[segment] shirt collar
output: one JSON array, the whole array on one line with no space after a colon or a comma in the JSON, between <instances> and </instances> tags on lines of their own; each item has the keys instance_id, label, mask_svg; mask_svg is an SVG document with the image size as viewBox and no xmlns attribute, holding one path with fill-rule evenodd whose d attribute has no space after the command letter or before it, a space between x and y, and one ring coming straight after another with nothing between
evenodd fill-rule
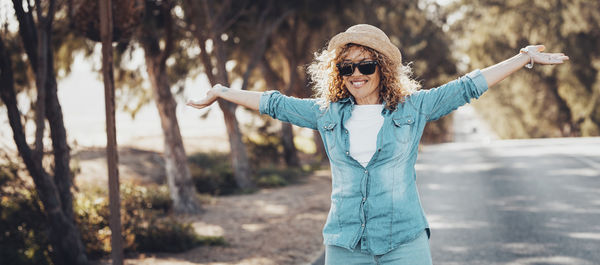
<instances>
[{"instance_id":1,"label":"shirt collar","mask_svg":"<svg viewBox=\"0 0 600 265\"><path fill-rule=\"evenodd\" d=\"M339 100L338 102L344 104L350 103L350 106L352 106L356 104L354 97L351 95L347 97ZM390 112L386 107L387 103L384 99L383 103L383 107L382 114L384 114L384 115Z\"/></svg>"},{"instance_id":2,"label":"shirt collar","mask_svg":"<svg viewBox=\"0 0 600 265\"><path fill-rule=\"evenodd\" d=\"M353 105L356 104L355 101L354 97L351 95L347 97L339 100L338 102L341 103L348 103L348 101L350 101L352 106Z\"/></svg>"}]
</instances>

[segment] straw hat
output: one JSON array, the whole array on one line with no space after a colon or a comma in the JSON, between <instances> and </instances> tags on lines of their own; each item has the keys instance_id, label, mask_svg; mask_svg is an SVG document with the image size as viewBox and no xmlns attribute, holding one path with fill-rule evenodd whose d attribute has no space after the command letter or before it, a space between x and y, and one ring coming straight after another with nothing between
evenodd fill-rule
<instances>
[{"instance_id":1,"label":"straw hat","mask_svg":"<svg viewBox=\"0 0 600 265\"><path fill-rule=\"evenodd\" d=\"M391 42L387 35L381 30L374 26L366 24L357 24L347 29L347 30L336 35L329 41L328 47L328 51L332 51L349 43L359 44L373 49L383 54L390 59L397 65L401 65L402 61L402 57L399 49L393 44Z\"/></svg>"}]
</instances>

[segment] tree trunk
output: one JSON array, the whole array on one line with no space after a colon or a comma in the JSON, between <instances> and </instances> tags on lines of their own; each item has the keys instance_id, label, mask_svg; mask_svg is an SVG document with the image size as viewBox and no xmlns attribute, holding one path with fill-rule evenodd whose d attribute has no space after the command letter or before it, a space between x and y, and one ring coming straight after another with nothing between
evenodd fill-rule
<instances>
[{"instance_id":1,"label":"tree trunk","mask_svg":"<svg viewBox=\"0 0 600 265\"><path fill-rule=\"evenodd\" d=\"M100 21L100 33L102 45L102 69L105 94L105 106L106 128L107 143L106 152L108 171L109 207L110 215L109 224L111 232L111 257L114 265L123 265L123 241L121 225L119 180L118 161L118 155L116 138L115 105L115 92L113 70L113 51L112 46L113 28L112 1L108 1L98 0L98 5Z\"/></svg>"},{"instance_id":2,"label":"tree trunk","mask_svg":"<svg viewBox=\"0 0 600 265\"><path fill-rule=\"evenodd\" d=\"M284 154L284 159L287 166L292 167L296 167L300 166L297 149L294 144L294 136L291 123L283 122L281 130L282 142ZM294 89L293 89L297 81L296 75L294 73L293 63L290 63L290 77L288 87L286 94L290 96L293 96Z\"/></svg>"},{"instance_id":3,"label":"tree trunk","mask_svg":"<svg viewBox=\"0 0 600 265\"><path fill-rule=\"evenodd\" d=\"M246 145L242 141L242 135L235 113L237 106L236 104L219 99L218 103L223 113L229 141L231 152L232 165L236 182L239 187L243 189L252 188L255 186L251 179L249 162ZM214 50L217 60L217 73L216 77L218 82L226 86L230 86L226 66L227 56L226 56L223 45L215 44L214 46ZM213 36L213 40L218 40L218 36Z\"/></svg>"},{"instance_id":4,"label":"tree trunk","mask_svg":"<svg viewBox=\"0 0 600 265\"><path fill-rule=\"evenodd\" d=\"M196 196L196 191L187 162L187 158L180 132L176 115L176 103L171 92L166 71L166 65L162 64L159 59L150 55L151 53L145 47L146 53L146 63L147 69L152 86L153 94L160 118L163 132L165 165L167 180L170 191L170 196L173 201L175 211L181 213L197 213L201 208Z\"/></svg>"},{"instance_id":5,"label":"tree trunk","mask_svg":"<svg viewBox=\"0 0 600 265\"><path fill-rule=\"evenodd\" d=\"M175 26L171 12L174 5L174 1L158 1L154 9L146 12L159 12L153 15L146 13L147 19L143 26L143 36L138 39L144 50L146 67L152 87L154 100L160 117L163 133L165 166L166 176L174 209L178 213L198 213L201 209L196 193L195 186L187 163L187 159L176 115L176 102L172 94L167 72L166 62L170 55L176 42L175 35ZM153 20L161 17L160 23ZM161 48L161 42L165 43ZM150 1L146 1L147 6Z\"/></svg>"},{"instance_id":6,"label":"tree trunk","mask_svg":"<svg viewBox=\"0 0 600 265\"><path fill-rule=\"evenodd\" d=\"M554 73L552 77L548 77L547 81L548 87L548 91L552 97L554 97L558 109L556 119L556 123L563 137L576 136L580 136L581 134L580 127L573 124L571 110L567 103L561 96L558 90L558 81Z\"/></svg>"},{"instance_id":7,"label":"tree trunk","mask_svg":"<svg viewBox=\"0 0 600 265\"><path fill-rule=\"evenodd\" d=\"M223 113L230 146L231 152L232 165L236 182L239 187L243 189L253 188L255 186L250 177L250 167L248 158L246 145L242 141L242 136L235 113L236 105L219 99L218 103Z\"/></svg>"},{"instance_id":8,"label":"tree trunk","mask_svg":"<svg viewBox=\"0 0 600 265\"><path fill-rule=\"evenodd\" d=\"M287 166L297 167L300 165L296 147L295 147L293 139L294 138L293 133L292 126L290 123L282 122L281 134L281 138L283 147L283 152L284 160ZM273 69L270 65L267 59L263 56L262 58L261 67L267 86L271 89L276 89L284 86L285 82ZM287 88L284 94L291 95L292 91L294 77L290 75L290 83L287 84Z\"/></svg>"},{"instance_id":9,"label":"tree trunk","mask_svg":"<svg viewBox=\"0 0 600 265\"><path fill-rule=\"evenodd\" d=\"M71 201L70 184L65 187L68 195L63 194L55 181L70 179L70 175L64 176L51 176L43 169L41 157L36 157L26 141L20 114L18 110L11 62L2 40L0 36L0 97L6 106L9 121L13 134L13 139L30 175L33 179L36 190L44 208L44 212L48 220L49 239L52 249L50 255L54 264L87 264L87 259L81 238L72 216L72 208L66 212L62 209ZM51 118L49 123L60 128L62 124L62 116L56 96L56 82L48 82L54 85L54 93L50 88L49 98L53 103L46 106ZM51 132L54 146L59 145L68 152L65 135L54 130ZM68 167L68 156L61 155L54 152L55 158ZM54 81L53 71L47 71L47 78ZM68 198L67 203L62 203L61 198ZM31 61L36 61L36 57L30 58ZM49 86L44 86L37 89L45 89ZM61 122L53 124L59 118ZM52 69L51 63L48 69ZM65 183L59 183L60 187ZM28 41L24 37L23 41Z\"/></svg>"},{"instance_id":10,"label":"tree trunk","mask_svg":"<svg viewBox=\"0 0 600 265\"><path fill-rule=\"evenodd\" d=\"M315 130L313 134L313 140L316 146L316 150L315 154L320 160L323 163L328 161L328 157L322 140L321 136L318 130Z\"/></svg>"},{"instance_id":11,"label":"tree trunk","mask_svg":"<svg viewBox=\"0 0 600 265\"><path fill-rule=\"evenodd\" d=\"M293 167L297 167L300 165L296 147L295 147L293 139L294 137L291 123L283 122L281 131L282 139L282 143L284 151L284 159L287 166Z\"/></svg>"}]
</instances>

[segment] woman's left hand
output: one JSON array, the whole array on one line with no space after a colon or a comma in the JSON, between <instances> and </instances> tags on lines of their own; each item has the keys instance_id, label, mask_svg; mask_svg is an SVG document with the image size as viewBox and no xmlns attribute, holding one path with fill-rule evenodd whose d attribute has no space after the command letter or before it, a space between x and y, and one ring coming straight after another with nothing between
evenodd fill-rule
<instances>
[{"instance_id":1,"label":"woman's left hand","mask_svg":"<svg viewBox=\"0 0 600 265\"><path fill-rule=\"evenodd\" d=\"M561 64L565 62L563 61L569 60L569 57L562 53L545 53L541 52L545 49L545 45L529 45L522 49L521 53L526 53L533 59L534 63L548 65Z\"/></svg>"},{"instance_id":2,"label":"woman's left hand","mask_svg":"<svg viewBox=\"0 0 600 265\"><path fill-rule=\"evenodd\" d=\"M188 100L186 104L187 105L198 109L202 109L207 107L214 103L219 97L216 90L215 86L208 91L206 97L200 100L194 101L196 100ZM216 85L219 86L221 85Z\"/></svg>"}]
</instances>

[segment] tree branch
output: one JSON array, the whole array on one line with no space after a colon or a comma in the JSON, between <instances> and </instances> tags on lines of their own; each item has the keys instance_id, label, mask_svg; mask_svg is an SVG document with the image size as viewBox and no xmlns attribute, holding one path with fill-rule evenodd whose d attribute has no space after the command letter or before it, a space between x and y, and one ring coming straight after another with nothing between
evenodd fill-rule
<instances>
[{"instance_id":1,"label":"tree branch","mask_svg":"<svg viewBox=\"0 0 600 265\"><path fill-rule=\"evenodd\" d=\"M21 37L26 53L31 64L33 70L37 72L37 49L36 49L38 41L37 32L33 18L32 13L32 7L30 4L28 12L25 12L23 8L23 4L22 0L12 0L15 12L16 17L19 22L19 33Z\"/></svg>"},{"instance_id":2,"label":"tree branch","mask_svg":"<svg viewBox=\"0 0 600 265\"><path fill-rule=\"evenodd\" d=\"M206 42L207 38L206 34L202 30L202 21L199 19L203 16L196 15L201 12L197 1L190 0L186 0L187 9L186 15L190 17L193 27L192 32L198 42L200 49L200 57L203 65L205 69L205 73L211 85L214 85L216 81L214 76L212 72L214 66L213 65L210 56L206 50Z\"/></svg>"},{"instance_id":3,"label":"tree branch","mask_svg":"<svg viewBox=\"0 0 600 265\"><path fill-rule=\"evenodd\" d=\"M278 87L282 87L284 83L284 81L282 77L275 71L274 71L266 57L264 53L261 60L261 68L264 74L264 76L267 82L267 85L271 87L270 89L275 89L279 90Z\"/></svg>"},{"instance_id":4,"label":"tree branch","mask_svg":"<svg viewBox=\"0 0 600 265\"><path fill-rule=\"evenodd\" d=\"M161 8L165 18L165 46L161 53L159 60L160 66L164 66L173 49L174 45L173 22L173 18L171 12L174 4L173 1L166 1L161 4Z\"/></svg>"},{"instance_id":5,"label":"tree branch","mask_svg":"<svg viewBox=\"0 0 600 265\"><path fill-rule=\"evenodd\" d=\"M293 13L294 11L288 10L279 17L264 31L259 40L255 44L252 50L252 55L246 70L243 76L242 90L246 90L248 85L248 81L251 73L260 60L264 53L266 49L268 39L275 30L283 21L287 17ZM265 15L266 17L266 12L263 12L263 19Z\"/></svg>"},{"instance_id":6,"label":"tree branch","mask_svg":"<svg viewBox=\"0 0 600 265\"><path fill-rule=\"evenodd\" d=\"M243 15L247 13L245 8L248 2L246 1L242 4L239 5L243 7L239 10L239 11L229 18L228 20L221 23L221 27L219 27L217 31L219 32L223 32L227 30L230 27ZM222 11L220 15L224 16L225 11ZM229 9L224 9L227 10Z\"/></svg>"},{"instance_id":7,"label":"tree branch","mask_svg":"<svg viewBox=\"0 0 600 265\"><path fill-rule=\"evenodd\" d=\"M27 143L22 123L21 122L21 115L18 109L16 95L14 88L14 79L10 57L7 52L3 41L0 34L0 96L7 109L7 114L12 131L14 140L18 150L26 166L30 172L34 171L38 168L41 168L41 161L35 161L33 158L31 149Z\"/></svg>"}]
</instances>

